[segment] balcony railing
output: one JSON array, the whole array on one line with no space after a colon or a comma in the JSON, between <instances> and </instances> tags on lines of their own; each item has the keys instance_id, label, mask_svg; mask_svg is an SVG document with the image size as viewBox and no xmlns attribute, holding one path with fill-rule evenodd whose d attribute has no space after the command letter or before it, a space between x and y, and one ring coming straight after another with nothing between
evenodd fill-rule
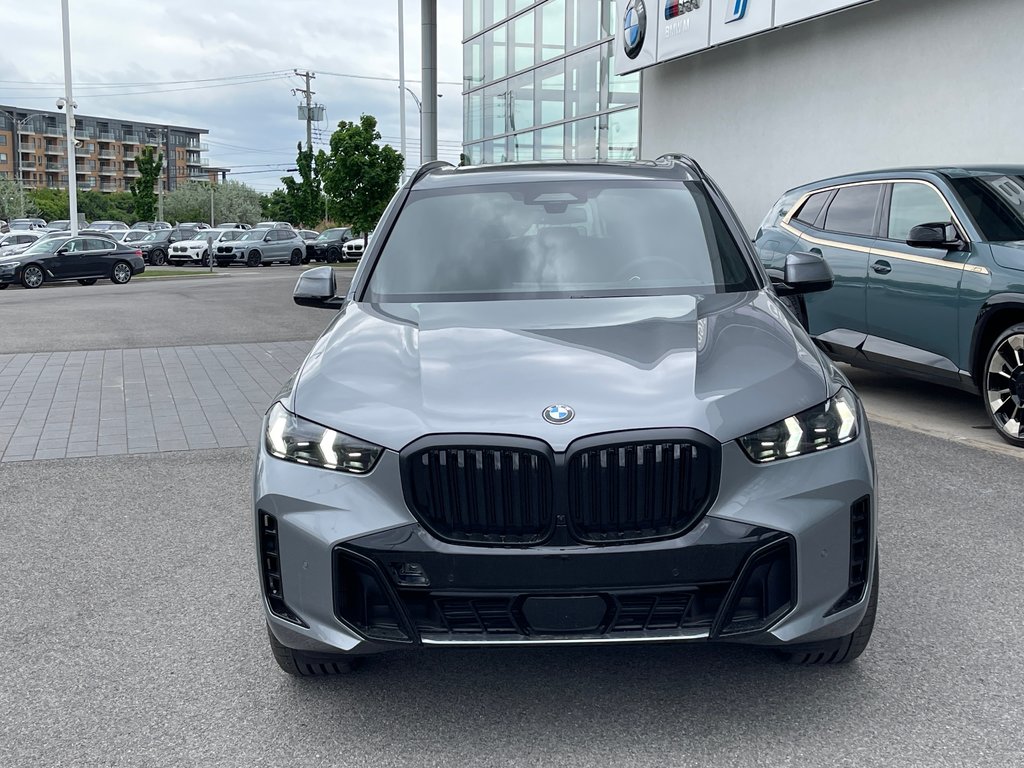
<instances>
[{"instance_id":1,"label":"balcony railing","mask_svg":"<svg viewBox=\"0 0 1024 768\"><path fill-rule=\"evenodd\" d=\"M44 151L44 154L51 155L60 155L64 154L64 149L62 145L58 144L47 144Z\"/></svg>"},{"instance_id":2,"label":"balcony railing","mask_svg":"<svg viewBox=\"0 0 1024 768\"><path fill-rule=\"evenodd\" d=\"M38 168L35 162L29 162L22 160L19 166L21 170L34 171Z\"/></svg>"},{"instance_id":3,"label":"balcony railing","mask_svg":"<svg viewBox=\"0 0 1024 768\"><path fill-rule=\"evenodd\" d=\"M132 151L126 151L123 157L125 161L134 161L138 156L138 154Z\"/></svg>"},{"instance_id":4,"label":"balcony railing","mask_svg":"<svg viewBox=\"0 0 1024 768\"><path fill-rule=\"evenodd\" d=\"M20 124L18 130L19 135L31 136L36 134L35 128L32 124L28 123L29 124Z\"/></svg>"},{"instance_id":5,"label":"balcony railing","mask_svg":"<svg viewBox=\"0 0 1024 768\"><path fill-rule=\"evenodd\" d=\"M124 176L129 177L139 177L140 173L137 169L133 168L125 168L123 174Z\"/></svg>"},{"instance_id":6,"label":"balcony railing","mask_svg":"<svg viewBox=\"0 0 1024 768\"><path fill-rule=\"evenodd\" d=\"M116 140L116 135L112 132L106 131L100 131L97 138L101 141L108 142Z\"/></svg>"},{"instance_id":7,"label":"balcony railing","mask_svg":"<svg viewBox=\"0 0 1024 768\"><path fill-rule=\"evenodd\" d=\"M50 172L65 171L67 170L67 163L65 162L56 163L48 162L46 165L46 170Z\"/></svg>"},{"instance_id":8,"label":"balcony railing","mask_svg":"<svg viewBox=\"0 0 1024 768\"><path fill-rule=\"evenodd\" d=\"M117 169L112 166L101 166L99 170L99 175L117 175Z\"/></svg>"},{"instance_id":9,"label":"balcony railing","mask_svg":"<svg viewBox=\"0 0 1024 768\"><path fill-rule=\"evenodd\" d=\"M117 153L111 150L103 150L99 152L99 157L102 158L113 159L118 157Z\"/></svg>"},{"instance_id":10,"label":"balcony railing","mask_svg":"<svg viewBox=\"0 0 1024 768\"><path fill-rule=\"evenodd\" d=\"M62 128L56 127L46 127L43 133L47 136L63 136L66 134L66 130Z\"/></svg>"},{"instance_id":11,"label":"balcony railing","mask_svg":"<svg viewBox=\"0 0 1024 768\"><path fill-rule=\"evenodd\" d=\"M141 143L141 139L134 134L129 133L125 133L122 138L122 141L126 144L136 144Z\"/></svg>"},{"instance_id":12,"label":"balcony railing","mask_svg":"<svg viewBox=\"0 0 1024 768\"><path fill-rule=\"evenodd\" d=\"M105 183L100 186L102 192L114 192L118 190L117 184L112 183Z\"/></svg>"},{"instance_id":13,"label":"balcony railing","mask_svg":"<svg viewBox=\"0 0 1024 768\"><path fill-rule=\"evenodd\" d=\"M95 131L90 128L75 128L75 137L82 139L90 139L95 138Z\"/></svg>"}]
</instances>

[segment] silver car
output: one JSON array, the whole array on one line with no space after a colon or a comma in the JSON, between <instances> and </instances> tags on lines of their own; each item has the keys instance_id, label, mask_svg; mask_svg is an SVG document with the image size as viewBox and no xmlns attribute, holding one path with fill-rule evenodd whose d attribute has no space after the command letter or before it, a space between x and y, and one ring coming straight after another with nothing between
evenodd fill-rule
<instances>
[{"instance_id":1,"label":"silver car","mask_svg":"<svg viewBox=\"0 0 1024 768\"><path fill-rule=\"evenodd\" d=\"M318 266L299 277L295 303L341 309L290 382L268 409L255 462L252 515L270 644L280 668L296 676L346 672L354 659L380 651L419 647L560 645L671 641L733 643L771 648L797 664L848 663L865 649L873 629L878 591L875 472L865 413L847 379L817 349L778 296L827 290L833 275L819 254L790 254L783 282L773 287L740 224L712 180L689 158L670 156L646 163L455 168L435 162L424 167L394 196L345 296L337 296L333 269Z\"/></svg>"},{"instance_id":2,"label":"silver car","mask_svg":"<svg viewBox=\"0 0 1024 768\"><path fill-rule=\"evenodd\" d=\"M247 266L254 267L275 263L284 263L294 265L300 264L305 253L306 245L295 230L289 228L265 229L238 230L242 234L237 240L216 245L216 258L218 266L226 266L233 263L243 263Z\"/></svg>"}]
</instances>

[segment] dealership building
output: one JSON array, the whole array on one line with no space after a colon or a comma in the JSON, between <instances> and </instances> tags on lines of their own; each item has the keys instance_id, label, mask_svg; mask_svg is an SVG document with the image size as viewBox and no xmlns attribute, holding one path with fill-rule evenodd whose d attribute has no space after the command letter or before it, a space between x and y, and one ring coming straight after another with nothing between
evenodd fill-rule
<instances>
[{"instance_id":1,"label":"dealership building","mask_svg":"<svg viewBox=\"0 0 1024 768\"><path fill-rule=\"evenodd\" d=\"M547 0L465 0L465 150L473 163L542 159L627 159L680 151L695 157L723 188L751 233L772 204L788 188L835 174L897 166L1020 162L1024 104L1018 79L1024 68L1024 2L1018 0Z\"/></svg>"}]
</instances>

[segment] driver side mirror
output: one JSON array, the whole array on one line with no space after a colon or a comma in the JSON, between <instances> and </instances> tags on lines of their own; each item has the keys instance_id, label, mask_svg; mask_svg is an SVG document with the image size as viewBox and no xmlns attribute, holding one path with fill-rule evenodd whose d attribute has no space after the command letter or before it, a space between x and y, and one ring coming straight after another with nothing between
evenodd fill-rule
<instances>
[{"instance_id":1,"label":"driver side mirror","mask_svg":"<svg viewBox=\"0 0 1024 768\"><path fill-rule=\"evenodd\" d=\"M962 246L962 241L956 229L951 223L939 222L935 223L928 223L913 227L910 232L906 243L912 247L945 249L954 250Z\"/></svg>"},{"instance_id":2,"label":"driver side mirror","mask_svg":"<svg viewBox=\"0 0 1024 768\"><path fill-rule=\"evenodd\" d=\"M834 284L834 275L829 265L820 254L808 252L794 252L787 255L785 266L784 282L774 284L776 294L780 296L811 293L829 290Z\"/></svg>"},{"instance_id":3,"label":"driver side mirror","mask_svg":"<svg viewBox=\"0 0 1024 768\"><path fill-rule=\"evenodd\" d=\"M339 309L345 299L336 297L336 282L334 270L328 265L307 270L300 275L293 292L293 300L297 305L321 308Z\"/></svg>"}]
</instances>

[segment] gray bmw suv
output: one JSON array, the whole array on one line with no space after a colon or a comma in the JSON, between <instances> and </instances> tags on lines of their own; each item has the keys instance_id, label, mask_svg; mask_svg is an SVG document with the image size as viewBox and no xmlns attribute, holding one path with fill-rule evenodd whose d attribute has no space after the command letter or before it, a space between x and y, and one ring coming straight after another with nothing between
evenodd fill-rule
<instances>
[{"instance_id":1,"label":"gray bmw suv","mask_svg":"<svg viewBox=\"0 0 1024 768\"><path fill-rule=\"evenodd\" d=\"M828 289L833 275L819 255L790 253L782 282L773 288L733 212L712 180L691 159L674 154L649 163L456 167L427 163L394 195L345 296L337 296L332 267L309 269L296 284L295 302L336 309L338 313L266 414L254 472L253 516L270 643L279 666L295 676L344 672L358 656L402 648L677 641L739 643L773 648L797 663L842 663L859 656L873 628L878 586L874 468L865 415L848 381L813 344L777 295Z\"/></svg>"}]
</instances>

